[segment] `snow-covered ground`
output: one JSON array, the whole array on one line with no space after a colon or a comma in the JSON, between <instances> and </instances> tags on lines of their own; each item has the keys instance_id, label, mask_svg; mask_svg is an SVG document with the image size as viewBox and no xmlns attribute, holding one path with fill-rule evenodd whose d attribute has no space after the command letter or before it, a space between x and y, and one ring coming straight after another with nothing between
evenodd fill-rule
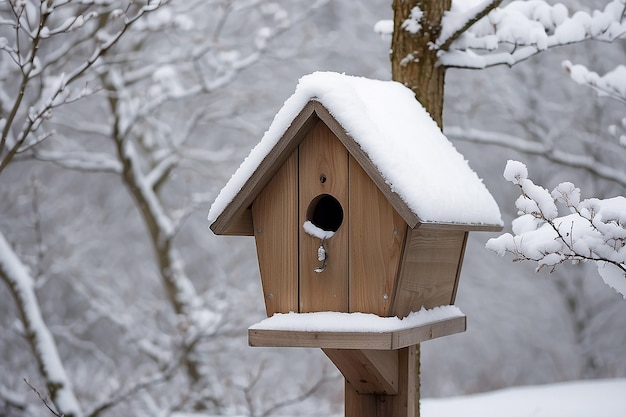
<instances>
[{"instance_id":1,"label":"snow-covered ground","mask_svg":"<svg viewBox=\"0 0 626 417\"><path fill-rule=\"evenodd\" d=\"M471 395L445 398L427 398L421 400L421 417L622 417L626 416L626 377L617 379L590 380L544 385L518 387ZM174 417L224 417L222 416L210 416L202 414L176 413ZM277 416L287 417L292 415L276 413ZM332 417L340 417L344 414L340 413ZM318 416L314 414L303 414L309 416Z\"/></svg>"},{"instance_id":2,"label":"snow-covered ground","mask_svg":"<svg viewBox=\"0 0 626 417\"><path fill-rule=\"evenodd\" d=\"M423 399L421 403L421 416L426 417L581 417L626 417L626 379L605 379L603 380L581 381L540 386L533 386L513 388L466 396L434 399Z\"/></svg>"}]
</instances>

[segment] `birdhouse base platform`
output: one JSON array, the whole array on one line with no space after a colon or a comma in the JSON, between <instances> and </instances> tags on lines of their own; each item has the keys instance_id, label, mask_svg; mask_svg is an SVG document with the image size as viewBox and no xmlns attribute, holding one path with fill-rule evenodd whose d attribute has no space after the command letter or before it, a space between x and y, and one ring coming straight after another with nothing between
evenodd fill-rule
<instances>
[{"instance_id":1,"label":"birdhouse base platform","mask_svg":"<svg viewBox=\"0 0 626 417\"><path fill-rule=\"evenodd\" d=\"M396 317L380 317L372 314L358 313L344 313L330 312L277 314L249 327L248 332L249 345L255 347L298 347L332 349L395 350L415 345L428 340L466 331L466 317L456 306L443 306L412 313L402 320Z\"/></svg>"}]
</instances>

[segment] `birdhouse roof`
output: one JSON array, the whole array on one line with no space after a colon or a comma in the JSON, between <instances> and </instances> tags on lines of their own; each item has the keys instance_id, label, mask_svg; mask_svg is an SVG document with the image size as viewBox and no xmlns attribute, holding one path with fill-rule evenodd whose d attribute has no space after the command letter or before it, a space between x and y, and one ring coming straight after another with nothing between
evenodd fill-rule
<instances>
[{"instance_id":1,"label":"birdhouse roof","mask_svg":"<svg viewBox=\"0 0 626 417\"><path fill-rule=\"evenodd\" d=\"M287 99L261 140L253 149L219 194L209 211L209 221L227 224L243 213L287 157L295 148L315 122L320 119L326 123L358 161L411 227L423 223L474 226L470 229L500 229L502 221L498 206L481 180L441 131L438 126L408 88L394 81L382 81L327 72L317 72L301 78L293 95ZM212 229L217 233L226 228L212 225Z\"/></svg>"}]
</instances>

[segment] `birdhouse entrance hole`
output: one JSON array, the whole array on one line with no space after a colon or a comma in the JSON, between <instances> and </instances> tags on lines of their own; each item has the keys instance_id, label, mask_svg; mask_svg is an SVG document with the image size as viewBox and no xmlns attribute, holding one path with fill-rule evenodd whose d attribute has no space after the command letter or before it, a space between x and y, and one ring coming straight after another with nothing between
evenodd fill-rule
<instances>
[{"instance_id":1,"label":"birdhouse entrance hole","mask_svg":"<svg viewBox=\"0 0 626 417\"><path fill-rule=\"evenodd\" d=\"M315 226L325 231L336 232L342 224L344 215L342 206L338 200L329 194L322 194L312 200L307 210L307 219Z\"/></svg>"}]
</instances>

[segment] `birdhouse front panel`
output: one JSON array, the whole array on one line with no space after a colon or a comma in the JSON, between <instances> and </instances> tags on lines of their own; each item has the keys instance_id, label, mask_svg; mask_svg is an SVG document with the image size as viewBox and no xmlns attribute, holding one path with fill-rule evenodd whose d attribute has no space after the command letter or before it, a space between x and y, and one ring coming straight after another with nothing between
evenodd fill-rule
<instances>
[{"instance_id":1,"label":"birdhouse front panel","mask_svg":"<svg viewBox=\"0 0 626 417\"><path fill-rule=\"evenodd\" d=\"M252 204L252 220L267 315L270 316L277 312L298 311L298 284L297 280L299 264L298 259L298 153L294 152L282 166Z\"/></svg>"},{"instance_id":2,"label":"birdhouse front panel","mask_svg":"<svg viewBox=\"0 0 626 417\"><path fill-rule=\"evenodd\" d=\"M350 180L350 230L349 299L350 311L368 312L383 316L389 315L404 239L408 227L402 218L393 208L387 199L359 164L351 155L349 160Z\"/></svg>"},{"instance_id":3,"label":"birdhouse front panel","mask_svg":"<svg viewBox=\"0 0 626 417\"><path fill-rule=\"evenodd\" d=\"M299 145L299 220L300 267L299 271L300 287L300 312L329 311L348 312L348 255L350 214L348 210L348 151L323 122L319 121ZM302 226L308 220L316 227L327 232L332 232L333 236L324 240L307 233Z\"/></svg>"},{"instance_id":4,"label":"birdhouse front panel","mask_svg":"<svg viewBox=\"0 0 626 417\"><path fill-rule=\"evenodd\" d=\"M254 201L252 205L253 224L267 314L292 311L303 312L329 311L374 313L383 317L390 314L408 226L363 168L322 120L315 124ZM309 222L329 236L322 238L305 230L304 222Z\"/></svg>"}]
</instances>

